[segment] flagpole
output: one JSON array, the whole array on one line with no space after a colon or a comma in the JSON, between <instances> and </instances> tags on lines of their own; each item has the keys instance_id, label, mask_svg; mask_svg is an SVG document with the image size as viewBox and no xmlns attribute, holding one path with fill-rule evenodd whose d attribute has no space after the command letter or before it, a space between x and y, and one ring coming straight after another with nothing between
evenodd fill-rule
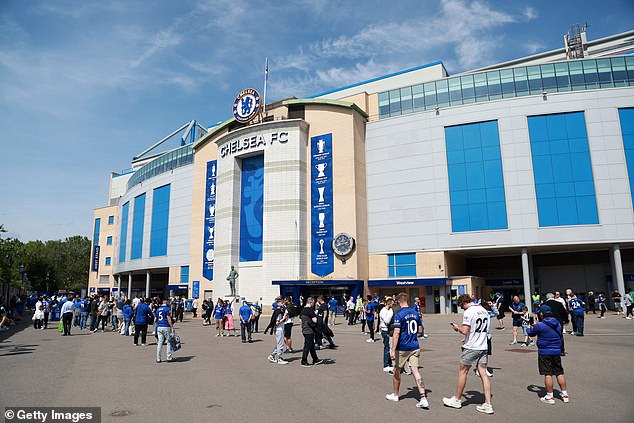
<instances>
[{"instance_id":1,"label":"flagpole","mask_svg":"<svg viewBox=\"0 0 634 423\"><path fill-rule=\"evenodd\" d=\"M267 91L268 71L268 57L266 57L265 60L265 75L264 79L263 100L263 109L262 107L263 112L262 113L264 117L266 114L266 99Z\"/></svg>"}]
</instances>

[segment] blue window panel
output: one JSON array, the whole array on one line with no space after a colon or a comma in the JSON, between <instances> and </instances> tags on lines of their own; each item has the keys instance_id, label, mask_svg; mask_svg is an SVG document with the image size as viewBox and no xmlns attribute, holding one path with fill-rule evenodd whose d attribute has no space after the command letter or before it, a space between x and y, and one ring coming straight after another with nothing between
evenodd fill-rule
<instances>
[{"instance_id":1,"label":"blue window panel","mask_svg":"<svg viewBox=\"0 0 634 423\"><path fill-rule=\"evenodd\" d=\"M463 132L464 148L467 149L481 149L481 137L480 130L478 125L471 125L465 125L461 128L463 128Z\"/></svg>"},{"instance_id":2,"label":"blue window panel","mask_svg":"<svg viewBox=\"0 0 634 423\"><path fill-rule=\"evenodd\" d=\"M574 191L577 196L593 196L595 191L593 181L580 181L574 183Z\"/></svg>"},{"instance_id":3,"label":"blue window panel","mask_svg":"<svg viewBox=\"0 0 634 423\"><path fill-rule=\"evenodd\" d=\"M452 191L450 195L450 198L451 204L460 205L467 205L469 202L469 191L465 190L460 190L462 191Z\"/></svg>"},{"instance_id":4,"label":"blue window panel","mask_svg":"<svg viewBox=\"0 0 634 423\"><path fill-rule=\"evenodd\" d=\"M538 200L538 211L539 223L541 227L555 226L559 225L559 220L557 208L557 204L556 199L552 198L543 198Z\"/></svg>"},{"instance_id":5,"label":"blue window panel","mask_svg":"<svg viewBox=\"0 0 634 423\"><path fill-rule=\"evenodd\" d=\"M467 179L467 184L469 189L478 189L485 188L485 181L484 170L482 162L474 163L468 165L466 169Z\"/></svg>"},{"instance_id":6,"label":"blue window panel","mask_svg":"<svg viewBox=\"0 0 634 423\"><path fill-rule=\"evenodd\" d=\"M129 212L129 202L127 202L122 206L121 219L121 230L120 234L119 257L119 262L123 262L125 261L127 245L128 218Z\"/></svg>"},{"instance_id":7,"label":"blue window panel","mask_svg":"<svg viewBox=\"0 0 634 423\"><path fill-rule=\"evenodd\" d=\"M550 144L550 148L551 154L566 154L570 152L570 151L567 139L562 140L553 140Z\"/></svg>"},{"instance_id":8,"label":"blue window panel","mask_svg":"<svg viewBox=\"0 0 634 423\"><path fill-rule=\"evenodd\" d=\"M467 190L467 180L466 169L464 165L455 165L449 167L449 176L450 192L454 190Z\"/></svg>"},{"instance_id":9,"label":"blue window panel","mask_svg":"<svg viewBox=\"0 0 634 423\"><path fill-rule=\"evenodd\" d=\"M484 189L472 189L474 190L469 190L468 193L469 204L478 203L486 203L486 190Z\"/></svg>"},{"instance_id":10,"label":"blue window panel","mask_svg":"<svg viewBox=\"0 0 634 423\"><path fill-rule=\"evenodd\" d=\"M111 257L106 257L105 260L105 264L106 266L110 266L111 264Z\"/></svg>"},{"instance_id":11,"label":"blue window panel","mask_svg":"<svg viewBox=\"0 0 634 423\"><path fill-rule=\"evenodd\" d=\"M396 271L394 266L389 266L388 269L388 276L391 277L395 277L396 275Z\"/></svg>"},{"instance_id":12,"label":"blue window panel","mask_svg":"<svg viewBox=\"0 0 634 423\"><path fill-rule=\"evenodd\" d=\"M548 131L546 123L546 116L535 116L533 117L529 117L529 133L531 144L534 142L549 141Z\"/></svg>"},{"instance_id":13,"label":"blue window panel","mask_svg":"<svg viewBox=\"0 0 634 423\"><path fill-rule=\"evenodd\" d=\"M486 203L471 203L469 206L469 222L471 231L478 230L484 230L489 229L487 207Z\"/></svg>"},{"instance_id":14,"label":"blue window panel","mask_svg":"<svg viewBox=\"0 0 634 423\"><path fill-rule=\"evenodd\" d=\"M130 258L131 260L138 259L142 257L143 240L146 194L138 195L134 200L133 217L132 228L131 251Z\"/></svg>"},{"instance_id":15,"label":"blue window panel","mask_svg":"<svg viewBox=\"0 0 634 423\"><path fill-rule=\"evenodd\" d=\"M483 147L495 147L499 154L499 141L498 128L497 121L490 121L488 122L483 122L479 125L481 136L481 143Z\"/></svg>"},{"instance_id":16,"label":"blue window panel","mask_svg":"<svg viewBox=\"0 0 634 423\"><path fill-rule=\"evenodd\" d=\"M630 181L630 189L633 205L634 203L634 108L628 108L624 109L619 109L619 115L621 131L624 145L627 168L629 183Z\"/></svg>"},{"instance_id":17,"label":"blue window panel","mask_svg":"<svg viewBox=\"0 0 634 423\"><path fill-rule=\"evenodd\" d=\"M557 203L557 209L559 220L559 225L575 225L579 224L579 221L576 208L577 206L575 197L569 196L571 197L557 197L556 201Z\"/></svg>"},{"instance_id":18,"label":"blue window panel","mask_svg":"<svg viewBox=\"0 0 634 423\"><path fill-rule=\"evenodd\" d=\"M256 261L262 261L263 223L264 166L264 155L242 159L241 205L240 203L240 241L239 254L241 262Z\"/></svg>"},{"instance_id":19,"label":"blue window panel","mask_svg":"<svg viewBox=\"0 0 634 423\"><path fill-rule=\"evenodd\" d=\"M573 181L573 168L570 161L570 155L566 154L561 154L557 155L552 155L553 173L553 178L554 182L558 183L569 182Z\"/></svg>"},{"instance_id":20,"label":"blue window panel","mask_svg":"<svg viewBox=\"0 0 634 423\"><path fill-rule=\"evenodd\" d=\"M465 157L465 162L468 163L479 163L483 161L482 149L480 148L472 148L468 149L465 149L464 153Z\"/></svg>"},{"instance_id":21,"label":"blue window panel","mask_svg":"<svg viewBox=\"0 0 634 423\"><path fill-rule=\"evenodd\" d=\"M627 149L634 149L634 134L625 134L623 135L624 147Z\"/></svg>"},{"instance_id":22,"label":"blue window panel","mask_svg":"<svg viewBox=\"0 0 634 423\"><path fill-rule=\"evenodd\" d=\"M583 113L568 113L564 115L565 120L565 124L568 138L574 138L587 139L586 125Z\"/></svg>"},{"instance_id":23,"label":"blue window panel","mask_svg":"<svg viewBox=\"0 0 634 423\"><path fill-rule=\"evenodd\" d=\"M538 199L545 198L554 198L556 197L555 190L555 184L551 183L546 183L542 184L536 184L536 195Z\"/></svg>"},{"instance_id":24,"label":"blue window panel","mask_svg":"<svg viewBox=\"0 0 634 423\"><path fill-rule=\"evenodd\" d=\"M399 266L400 265L415 265L416 263L416 257L415 253L406 253L404 254L395 254L395 265Z\"/></svg>"},{"instance_id":25,"label":"blue window panel","mask_svg":"<svg viewBox=\"0 0 634 423\"><path fill-rule=\"evenodd\" d=\"M587 153L589 150L588 144L586 138L572 138L568 140L569 149L570 153Z\"/></svg>"},{"instance_id":26,"label":"blue window panel","mask_svg":"<svg viewBox=\"0 0 634 423\"><path fill-rule=\"evenodd\" d=\"M550 156L541 156L537 157L533 157L534 178L536 184L551 183L554 181L553 168Z\"/></svg>"},{"instance_id":27,"label":"blue window panel","mask_svg":"<svg viewBox=\"0 0 634 423\"><path fill-rule=\"evenodd\" d=\"M592 195L582 196L577 196L576 199L578 215L578 218L580 222L592 223L597 224L599 223L597 207L594 194L594 190L592 190Z\"/></svg>"},{"instance_id":28,"label":"blue window panel","mask_svg":"<svg viewBox=\"0 0 634 423\"><path fill-rule=\"evenodd\" d=\"M150 235L150 257L167 255L170 201L171 189L171 185L166 185L161 187L154 189L153 194L152 215L152 219Z\"/></svg>"},{"instance_id":29,"label":"blue window panel","mask_svg":"<svg viewBox=\"0 0 634 423\"><path fill-rule=\"evenodd\" d=\"M555 185L555 196L558 197L574 197L575 195L575 184L571 182L567 182L569 183L560 183Z\"/></svg>"},{"instance_id":30,"label":"blue window panel","mask_svg":"<svg viewBox=\"0 0 634 423\"><path fill-rule=\"evenodd\" d=\"M571 156L571 162L575 164L572 169L573 176L575 180L586 181L593 179L592 174L592 170L591 166L590 157L588 153L572 153Z\"/></svg>"},{"instance_id":31,"label":"blue window panel","mask_svg":"<svg viewBox=\"0 0 634 423\"><path fill-rule=\"evenodd\" d=\"M503 174L497 121L489 121L445 128L446 136L452 224L452 232L459 232L480 230L501 229L507 227ZM456 147L460 145L462 140L465 164L459 163L460 157Z\"/></svg>"},{"instance_id":32,"label":"blue window panel","mask_svg":"<svg viewBox=\"0 0 634 423\"><path fill-rule=\"evenodd\" d=\"M469 213L469 209L468 205L453 205L453 203L451 207L452 225L452 232L459 232L470 231Z\"/></svg>"},{"instance_id":33,"label":"blue window panel","mask_svg":"<svg viewBox=\"0 0 634 423\"><path fill-rule=\"evenodd\" d=\"M531 149L533 157L534 156L549 156L551 153L550 148L550 144L546 141L542 141L544 142L536 142L531 144Z\"/></svg>"},{"instance_id":34,"label":"blue window panel","mask_svg":"<svg viewBox=\"0 0 634 423\"><path fill-rule=\"evenodd\" d=\"M447 150L447 157L448 165L463 164L465 163L465 155L464 150Z\"/></svg>"},{"instance_id":35,"label":"blue window panel","mask_svg":"<svg viewBox=\"0 0 634 423\"><path fill-rule=\"evenodd\" d=\"M634 108L626 108L622 109L619 109L619 114L621 130L622 134L627 135L634 135Z\"/></svg>"},{"instance_id":36,"label":"blue window panel","mask_svg":"<svg viewBox=\"0 0 634 423\"><path fill-rule=\"evenodd\" d=\"M100 225L101 219L96 217L94 225L93 238L93 246L98 246L99 244L100 229Z\"/></svg>"},{"instance_id":37,"label":"blue window panel","mask_svg":"<svg viewBox=\"0 0 634 423\"><path fill-rule=\"evenodd\" d=\"M108 217L108 224L110 225L114 224L114 215L112 215Z\"/></svg>"},{"instance_id":38,"label":"blue window panel","mask_svg":"<svg viewBox=\"0 0 634 423\"><path fill-rule=\"evenodd\" d=\"M459 126L454 126L452 127L447 127L445 131L446 141L447 147L447 151L461 151L465 148L462 139L462 128Z\"/></svg>"},{"instance_id":39,"label":"blue window panel","mask_svg":"<svg viewBox=\"0 0 634 423\"><path fill-rule=\"evenodd\" d=\"M547 122L548 130L549 141L567 139L567 135L565 119L562 114L548 116Z\"/></svg>"},{"instance_id":40,"label":"blue window panel","mask_svg":"<svg viewBox=\"0 0 634 423\"><path fill-rule=\"evenodd\" d=\"M395 277L415 277L416 275L416 267L414 266L403 266L401 267L396 267Z\"/></svg>"},{"instance_id":41,"label":"blue window panel","mask_svg":"<svg viewBox=\"0 0 634 423\"><path fill-rule=\"evenodd\" d=\"M107 239L107 245L112 245L113 239L113 237L112 236L108 236Z\"/></svg>"},{"instance_id":42,"label":"blue window panel","mask_svg":"<svg viewBox=\"0 0 634 423\"><path fill-rule=\"evenodd\" d=\"M180 282L183 284L185 284L189 282L189 266L181 266L181 275Z\"/></svg>"},{"instance_id":43,"label":"blue window panel","mask_svg":"<svg viewBox=\"0 0 634 423\"><path fill-rule=\"evenodd\" d=\"M484 161L483 166L485 178L485 184L487 188L503 187L503 177L501 160L491 160L489 161Z\"/></svg>"},{"instance_id":44,"label":"blue window panel","mask_svg":"<svg viewBox=\"0 0 634 423\"><path fill-rule=\"evenodd\" d=\"M487 204L488 219L489 225L489 229L505 229L508 227L506 205L504 201L494 202L496 201L492 201Z\"/></svg>"}]
</instances>

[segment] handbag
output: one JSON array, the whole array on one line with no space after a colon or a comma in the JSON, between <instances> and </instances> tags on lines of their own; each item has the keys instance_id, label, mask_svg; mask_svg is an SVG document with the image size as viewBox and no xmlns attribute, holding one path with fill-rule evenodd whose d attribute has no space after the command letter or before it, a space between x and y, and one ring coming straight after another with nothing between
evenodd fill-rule
<instances>
[{"instance_id":1,"label":"handbag","mask_svg":"<svg viewBox=\"0 0 634 423\"><path fill-rule=\"evenodd\" d=\"M59 333L62 333L64 330L63 326L63 322L64 321L60 320L58 326L57 330L58 330Z\"/></svg>"},{"instance_id":2,"label":"handbag","mask_svg":"<svg viewBox=\"0 0 634 423\"><path fill-rule=\"evenodd\" d=\"M181 347L181 343L180 338L177 334L173 333L171 333L168 340L169 343L172 351L178 351Z\"/></svg>"}]
</instances>

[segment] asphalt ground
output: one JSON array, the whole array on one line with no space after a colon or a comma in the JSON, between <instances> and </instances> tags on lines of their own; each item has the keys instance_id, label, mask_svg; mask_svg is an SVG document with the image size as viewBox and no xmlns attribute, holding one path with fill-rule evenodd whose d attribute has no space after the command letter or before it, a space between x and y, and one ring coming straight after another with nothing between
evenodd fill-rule
<instances>
[{"instance_id":1,"label":"asphalt ground","mask_svg":"<svg viewBox=\"0 0 634 423\"><path fill-rule=\"evenodd\" d=\"M632 398L634 335L634 320L627 320L610 312L606 319L586 318L586 337L566 336L567 355L563 360L571 401L567 405L557 399L555 406L540 403L545 381L538 373L536 347L509 346L512 334L508 317L505 331L493 330L492 383L494 415L485 415L476 411L476 405L484 401L480 380L470 373L465 391L466 405L460 410L443 407L441 397L454 395L461 338L450 328L449 321L460 322L459 316L427 315L425 323L429 339L421 340L421 372L428 391L429 410L417 409L418 394L412 377L404 375L398 404L387 401L384 395L392 391L392 377L382 371L382 342L368 343L359 326L348 326L340 322L334 329L338 350L318 350L319 357L328 360L324 364L307 368L300 367L302 336L297 325L293 330L294 347L300 351L286 356L290 363L284 366L270 363L266 356L273 350L274 336L255 334L253 344L242 344L239 337L215 337L213 327L203 327L200 319L193 320L190 313L176 328L184 344L172 363L155 363L156 343L152 335L147 347L133 347L131 338L110 332L93 334L73 328L72 337L62 337L55 328L37 332L24 321L8 332L0 332L0 406L100 406L103 422L276 422L317 420L336 422L411 422L416 421L453 422L460 420L500 422L523 421L583 422L600 421L613 423L634 421L634 402Z\"/></svg>"}]
</instances>

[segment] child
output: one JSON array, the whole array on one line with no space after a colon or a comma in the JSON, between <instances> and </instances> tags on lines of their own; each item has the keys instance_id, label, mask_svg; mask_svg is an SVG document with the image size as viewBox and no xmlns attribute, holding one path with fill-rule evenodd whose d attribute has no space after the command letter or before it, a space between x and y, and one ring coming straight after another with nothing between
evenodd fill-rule
<instances>
[{"instance_id":1,"label":"child","mask_svg":"<svg viewBox=\"0 0 634 423\"><path fill-rule=\"evenodd\" d=\"M530 326L532 323L533 319L530 314L527 307L526 306L522 308L522 317L521 315L523 332L525 336L524 342L523 342L522 346L533 346L534 344L533 342L528 335L527 331Z\"/></svg>"}]
</instances>

